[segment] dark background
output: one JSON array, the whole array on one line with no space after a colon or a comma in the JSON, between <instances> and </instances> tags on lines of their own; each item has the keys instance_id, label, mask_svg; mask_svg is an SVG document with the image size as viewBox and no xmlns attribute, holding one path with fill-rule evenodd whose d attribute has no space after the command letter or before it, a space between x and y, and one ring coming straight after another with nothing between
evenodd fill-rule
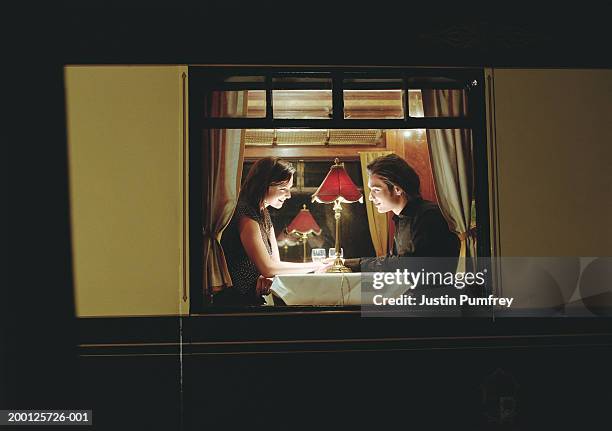
<instances>
[{"instance_id":1,"label":"dark background","mask_svg":"<svg viewBox=\"0 0 612 431\"><path fill-rule=\"evenodd\" d=\"M295 3L271 1L240 4L231 2L183 3L183 9L158 2L100 2L98 7L76 7L77 1L49 10L31 9L21 16L27 19L6 41L12 50L4 53L11 66L4 88L17 98L10 106L16 138L4 142L9 203L3 230L10 241L2 243L8 283L3 283L0 400L3 408L93 408L97 429L133 429L146 422L148 429L178 429L183 416L185 429L216 425L223 429L242 424L286 429L303 422L323 427L371 424L400 426L452 424L462 429L608 428L610 422L611 366L609 322L601 319L574 320L570 323L539 319L516 319L500 328L500 323L429 321L419 331L414 322L400 321L393 326L425 338L430 334L444 335L453 327L458 338L481 332L514 336L512 344L493 337L485 344L410 342L381 349L376 343L360 347L368 352L332 353L342 347L315 344L296 353L221 354L220 350L195 353L183 369L186 391L176 393L181 371L171 356L120 356L84 357L76 344L105 341L176 339L179 330L170 323L133 320L77 322L73 313L63 77L63 65L92 63L386 65L534 67L610 67L608 15L586 3L539 8L512 3L497 9L462 4L447 8L438 4L398 6L385 1L364 5L329 2ZM227 339L243 334L301 338L380 336L380 327L373 323L312 321L295 316L283 331L256 318L238 318L222 327L208 319L203 326L194 318L187 326L191 340ZM520 415L507 425L486 422L488 405L481 388L499 367L512 377L492 386L506 391L514 378L521 389L511 393Z\"/></svg>"}]
</instances>

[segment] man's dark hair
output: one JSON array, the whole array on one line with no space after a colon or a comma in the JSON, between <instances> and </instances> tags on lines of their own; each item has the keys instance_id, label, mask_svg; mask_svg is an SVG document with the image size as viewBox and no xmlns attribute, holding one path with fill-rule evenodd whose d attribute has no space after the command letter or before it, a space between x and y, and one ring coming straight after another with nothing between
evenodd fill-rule
<instances>
[{"instance_id":1,"label":"man's dark hair","mask_svg":"<svg viewBox=\"0 0 612 431\"><path fill-rule=\"evenodd\" d=\"M261 211L264 207L264 199L269 186L278 185L288 182L293 174L295 173L295 169L291 163L279 159L275 157L266 157L259 160L252 165L242 185L240 192L239 199L246 201L252 207Z\"/></svg>"},{"instance_id":2,"label":"man's dark hair","mask_svg":"<svg viewBox=\"0 0 612 431\"><path fill-rule=\"evenodd\" d=\"M367 169L370 175L377 175L386 183L390 191L393 191L393 186L397 186L405 192L407 196L411 198L420 197L420 180L418 175L414 169L402 158L394 154L379 157L368 164Z\"/></svg>"}]
</instances>

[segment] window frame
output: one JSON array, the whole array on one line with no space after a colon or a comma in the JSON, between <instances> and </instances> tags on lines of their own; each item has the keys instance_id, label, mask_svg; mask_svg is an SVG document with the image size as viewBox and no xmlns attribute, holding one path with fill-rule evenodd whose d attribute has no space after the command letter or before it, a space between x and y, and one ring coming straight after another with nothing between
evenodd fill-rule
<instances>
[{"instance_id":1,"label":"window frame","mask_svg":"<svg viewBox=\"0 0 612 431\"><path fill-rule=\"evenodd\" d=\"M284 315L334 313L360 314L360 306L332 306L238 307L216 307L205 303L202 292L202 224L201 147L203 131L211 129L264 129L287 128L364 129L471 129L474 147L476 217L477 249L478 256L490 258L489 188L485 108L485 85L484 68L329 67L323 66L299 67L189 66L189 168L191 173L189 178L190 278L190 315ZM275 85L274 77L331 77L332 93L332 115L330 119L273 119L272 90L277 89L324 89L319 82L285 82ZM383 82L345 83L345 79L355 78L370 79L401 78L404 92L404 119L344 119L343 89L380 89L398 86ZM213 90L266 90L266 118L208 118L204 117L206 94ZM412 89L464 89L468 98L468 114L464 117L410 117L407 104L408 92ZM218 82L221 76L264 76L264 82ZM296 155L303 147L288 146L284 149L287 154L276 154L282 157L312 159L317 157ZM445 77L455 82L433 82L427 78ZM347 146L346 151L357 151L354 147ZM245 153L245 159L253 157Z\"/></svg>"}]
</instances>

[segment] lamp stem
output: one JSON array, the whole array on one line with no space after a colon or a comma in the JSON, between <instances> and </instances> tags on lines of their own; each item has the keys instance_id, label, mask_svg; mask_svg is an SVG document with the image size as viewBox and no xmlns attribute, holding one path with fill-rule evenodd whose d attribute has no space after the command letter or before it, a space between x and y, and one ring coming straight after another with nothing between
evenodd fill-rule
<instances>
[{"instance_id":1,"label":"lamp stem","mask_svg":"<svg viewBox=\"0 0 612 431\"><path fill-rule=\"evenodd\" d=\"M336 257L333 266L328 269L327 272L341 273L348 272L352 271L344 265L340 256L340 231L339 227L342 208L340 204L340 200L338 198L334 203L334 217L336 221L336 234L335 243Z\"/></svg>"},{"instance_id":2,"label":"lamp stem","mask_svg":"<svg viewBox=\"0 0 612 431\"><path fill-rule=\"evenodd\" d=\"M335 215L334 215L336 223L335 224L335 246L336 254L337 256L340 252L340 231L339 227L342 208L340 204L339 200L335 200L334 207Z\"/></svg>"},{"instance_id":3,"label":"lamp stem","mask_svg":"<svg viewBox=\"0 0 612 431\"><path fill-rule=\"evenodd\" d=\"M306 234L302 234L303 248L303 262L306 262L306 244L308 235Z\"/></svg>"}]
</instances>

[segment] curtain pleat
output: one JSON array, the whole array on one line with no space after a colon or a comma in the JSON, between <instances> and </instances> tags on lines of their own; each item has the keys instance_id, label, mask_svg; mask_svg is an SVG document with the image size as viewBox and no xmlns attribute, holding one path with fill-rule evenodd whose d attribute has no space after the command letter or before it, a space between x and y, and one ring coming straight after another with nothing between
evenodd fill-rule
<instances>
[{"instance_id":1,"label":"curtain pleat","mask_svg":"<svg viewBox=\"0 0 612 431\"><path fill-rule=\"evenodd\" d=\"M460 239L461 243L459 264L457 270L463 272L474 268L476 255L476 238L470 225L474 190L473 144L471 131L466 129L427 129L427 137L437 198L440 208L452 231L456 233ZM467 110L467 101L464 92L449 90L423 90L422 95L424 112L426 117L453 117L465 115Z\"/></svg>"},{"instance_id":2,"label":"curtain pleat","mask_svg":"<svg viewBox=\"0 0 612 431\"><path fill-rule=\"evenodd\" d=\"M240 189L244 150L245 131L240 129L212 129L203 131L202 156L202 176L204 197L203 202L203 218L202 222L203 230L203 286L205 299L212 294L232 285L231 275L229 273L221 243L222 233L229 223L235 209ZM239 98L234 92L226 93L228 97L220 97L217 92L211 99L211 112L221 112L220 104L227 111L241 115L247 112L248 91L243 91Z\"/></svg>"}]
</instances>

